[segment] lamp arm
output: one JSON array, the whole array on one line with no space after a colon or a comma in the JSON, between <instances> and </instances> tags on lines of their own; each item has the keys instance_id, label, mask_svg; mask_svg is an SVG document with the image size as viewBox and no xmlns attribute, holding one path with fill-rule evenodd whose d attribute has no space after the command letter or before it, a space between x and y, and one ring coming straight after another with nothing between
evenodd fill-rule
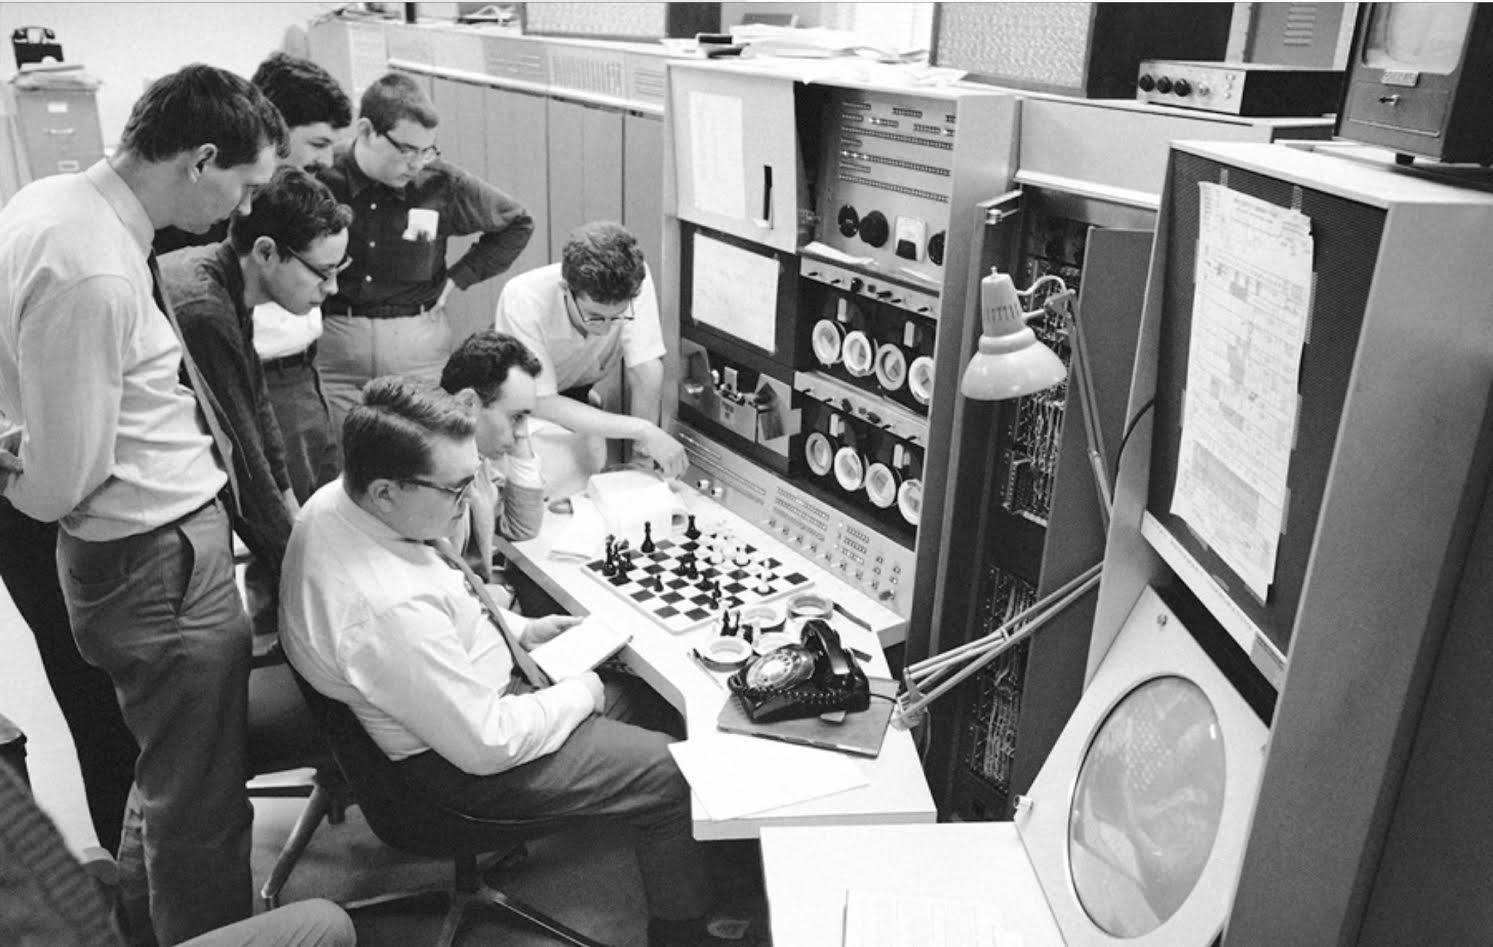
<instances>
[{"instance_id":1,"label":"lamp arm","mask_svg":"<svg viewBox=\"0 0 1493 947\"><path fill-rule=\"evenodd\" d=\"M979 638L905 667L903 673L904 679L912 678L922 682L932 673L951 664L957 664L967 655L980 652L991 645L1005 639L1012 628L1017 626L1055 601L1064 599L1086 581L1097 576L1101 569L1101 564L1097 563L1004 623L993 631Z\"/></svg>"},{"instance_id":2,"label":"lamp arm","mask_svg":"<svg viewBox=\"0 0 1493 947\"><path fill-rule=\"evenodd\" d=\"M1099 576L1096 571L1083 585L1052 605L1002 642L998 642L966 665L954 676L926 693L922 693L909 703L899 703L898 716L904 720L914 718L930 704L1014 646L1032 635L1048 621L1064 610L1071 602L1084 594L1099 582ZM906 696L912 696L911 690Z\"/></svg>"}]
</instances>

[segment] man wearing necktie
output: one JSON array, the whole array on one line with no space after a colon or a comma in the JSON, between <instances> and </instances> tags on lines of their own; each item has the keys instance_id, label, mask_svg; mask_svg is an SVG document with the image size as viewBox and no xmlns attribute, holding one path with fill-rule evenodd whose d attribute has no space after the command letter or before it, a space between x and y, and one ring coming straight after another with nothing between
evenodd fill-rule
<instances>
[{"instance_id":1,"label":"man wearing necktie","mask_svg":"<svg viewBox=\"0 0 1493 947\"><path fill-rule=\"evenodd\" d=\"M344 469L341 481L324 486L302 507L281 569L281 637L289 661L318 692L349 705L369 735L427 797L477 817L611 819L637 827L639 861L650 918L650 944L711 943L703 921L710 899L701 852L691 836L690 791L666 747L681 731L678 715L636 678L585 674L549 684L525 652L575 622L556 615L528 621L500 610L486 595L481 582L444 540L468 514L469 495L479 470L474 418L456 397L404 378L385 377L371 382L343 425Z\"/></svg>"},{"instance_id":2,"label":"man wearing necktie","mask_svg":"<svg viewBox=\"0 0 1493 947\"><path fill-rule=\"evenodd\" d=\"M166 946L250 915L253 906L249 862L251 810L246 799L245 726L251 633L234 582L226 502L237 505L232 442L163 302L150 249L154 231L169 224L200 233L236 209L248 212L254 189L268 181L286 136L277 110L248 82L223 70L195 64L154 82L131 111L116 154L79 174L48 177L25 187L0 212L0 412L25 428L17 450L0 455L0 492L21 512L41 522L61 521L56 562L77 647L85 659L109 673L127 726L140 746L134 783L144 827L127 825L121 849L142 846L155 938Z\"/></svg>"}]
</instances>

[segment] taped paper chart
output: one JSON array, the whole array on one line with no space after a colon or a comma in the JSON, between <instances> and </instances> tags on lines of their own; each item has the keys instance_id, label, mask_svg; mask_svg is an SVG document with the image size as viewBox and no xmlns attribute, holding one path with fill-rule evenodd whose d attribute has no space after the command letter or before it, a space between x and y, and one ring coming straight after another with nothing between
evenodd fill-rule
<instances>
[{"instance_id":1,"label":"taped paper chart","mask_svg":"<svg viewBox=\"0 0 1493 947\"><path fill-rule=\"evenodd\" d=\"M1307 216L1212 183L1202 183L1195 289L1177 476L1172 508L1229 566L1263 602L1273 579L1280 536L1288 501L1287 477L1298 412L1298 380L1312 297L1313 241Z\"/></svg>"},{"instance_id":2,"label":"taped paper chart","mask_svg":"<svg viewBox=\"0 0 1493 947\"><path fill-rule=\"evenodd\" d=\"M690 92L688 98L690 128L690 166L694 205L701 210L736 219L746 218L745 178L743 160L743 111L741 98L714 93Z\"/></svg>"}]
</instances>

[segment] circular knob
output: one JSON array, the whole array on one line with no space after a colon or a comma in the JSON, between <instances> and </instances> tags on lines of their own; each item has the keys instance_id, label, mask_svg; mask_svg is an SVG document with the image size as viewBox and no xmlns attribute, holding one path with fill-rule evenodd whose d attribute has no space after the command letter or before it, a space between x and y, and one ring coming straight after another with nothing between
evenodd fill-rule
<instances>
[{"instance_id":1,"label":"circular knob","mask_svg":"<svg viewBox=\"0 0 1493 947\"><path fill-rule=\"evenodd\" d=\"M927 248L927 258L936 265L942 265L944 258L946 237L945 232L941 231L930 238Z\"/></svg>"},{"instance_id":2,"label":"circular knob","mask_svg":"<svg viewBox=\"0 0 1493 947\"><path fill-rule=\"evenodd\" d=\"M870 246L879 247L885 244L889 236L890 230L887 218L879 211L873 211L861 218L859 225L859 234L861 239Z\"/></svg>"},{"instance_id":3,"label":"circular knob","mask_svg":"<svg viewBox=\"0 0 1493 947\"><path fill-rule=\"evenodd\" d=\"M859 294L864 284L863 280L858 277L854 277L850 279L849 288L850 292Z\"/></svg>"},{"instance_id":4,"label":"circular knob","mask_svg":"<svg viewBox=\"0 0 1493 947\"><path fill-rule=\"evenodd\" d=\"M1191 94L1192 88L1189 82L1184 78L1178 78L1173 85L1173 90L1175 94L1181 97L1186 97Z\"/></svg>"},{"instance_id":5,"label":"circular knob","mask_svg":"<svg viewBox=\"0 0 1493 947\"><path fill-rule=\"evenodd\" d=\"M702 492L708 492L712 484L711 480L707 478L701 478L696 481L696 488Z\"/></svg>"},{"instance_id":6,"label":"circular knob","mask_svg":"<svg viewBox=\"0 0 1493 947\"><path fill-rule=\"evenodd\" d=\"M854 207L848 204L841 207L838 213L837 220L839 230L842 236L849 238L857 234L860 220L859 215Z\"/></svg>"},{"instance_id":7,"label":"circular knob","mask_svg":"<svg viewBox=\"0 0 1493 947\"><path fill-rule=\"evenodd\" d=\"M711 489L710 492L711 497L718 500L723 498L724 494L724 488L717 486Z\"/></svg>"},{"instance_id":8,"label":"circular knob","mask_svg":"<svg viewBox=\"0 0 1493 947\"><path fill-rule=\"evenodd\" d=\"M1149 92L1155 88L1156 83L1154 78L1148 73L1143 73L1137 81L1138 87L1143 91Z\"/></svg>"},{"instance_id":9,"label":"circular knob","mask_svg":"<svg viewBox=\"0 0 1493 947\"><path fill-rule=\"evenodd\" d=\"M887 589L880 592L877 597L882 601L887 601L893 598L895 590L891 589Z\"/></svg>"},{"instance_id":10,"label":"circular knob","mask_svg":"<svg viewBox=\"0 0 1493 947\"><path fill-rule=\"evenodd\" d=\"M1165 76L1161 76L1156 80L1155 87L1156 91L1165 94L1171 92L1173 87L1172 80Z\"/></svg>"},{"instance_id":11,"label":"circular knob","mask_svg":"<svg viewBox=\"0 0 1493 947\"><path fill-rule=\"evenodd\" d=\"M1210 96L1212 91L1210 86L1205 83L1200 83L1196 89L1197 95L1202 98Z\"/></svg>"}]
</instances>

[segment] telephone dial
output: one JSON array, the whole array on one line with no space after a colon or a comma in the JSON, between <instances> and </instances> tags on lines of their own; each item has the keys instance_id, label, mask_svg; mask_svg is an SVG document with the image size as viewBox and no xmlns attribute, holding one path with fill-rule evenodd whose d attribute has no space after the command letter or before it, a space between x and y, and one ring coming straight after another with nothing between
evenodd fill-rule
<instances>
[{"instance_id":1,"label":"telephone dial","mask_svg":"<svg viewBox=\"0 0 1493 947\"><path fill-rule=\"evenodd\" d=\"M803 644L787 645L768 652L734 673L727 681L730 690L737 696L750 719L758 723L817 716L838 711L861 711L869 706L870 696L867 678L853 655L842 646L838 633L822 620L814 619L804 624Z\"/></svg>"}]
</instances>

